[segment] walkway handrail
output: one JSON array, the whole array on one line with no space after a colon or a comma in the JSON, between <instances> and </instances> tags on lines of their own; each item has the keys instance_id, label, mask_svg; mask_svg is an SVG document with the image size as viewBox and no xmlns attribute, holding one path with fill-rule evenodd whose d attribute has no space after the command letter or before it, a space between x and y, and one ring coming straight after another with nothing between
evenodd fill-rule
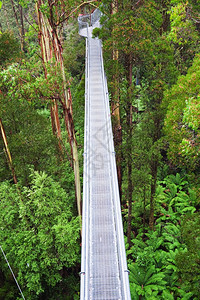
<instances>
[{"instance_id":1,"label":"walkway handrail","mask_svg":"<svg viewBox=\"0 0 200 300\"><path fill-rule=\"evenodd\" d=\"M80 15L78 16L79 32L80 35L84 35L82 33L82 29L86 29L86 35L83 36L88 37L88 28L90 24L90 15L88 14L85 15Z\"/></svg>"},{"instance_id":2,"label":"walkway handrail","mask_svg":"<svg viewBox=\"0 0 200 300\"><path fill-rule=\"evenodd\" d=\"M97 21L99 21L102 14L100 10L99 9L95 9L93 13L91 14L82 14L81 16L81 13L78 17L79 31L80 36L81 34L81 29L88 27L87 28L87 37L88 35L88 28L89 26L93 26Z\"/></svg>"},{"instance_id":3,"label":"walkway handrail","mask_svg":"<svg viewBox=\"0 0 200 300\"><path fill-rule=\"evenodd\" d=\"M99 21L102 14L102 13L99 9L95 9L93 13L91 15L91 25L93 25L98 21Z\"/></svg>"},{"instance_id":4,"label":"walkway handrail","mask_svg":"<svg viewBox=\"0 0 200 300\"><path fill-rule=\"evenodd\" d=\"M89 105L88 106L89 98L89 91L88 83L89 85L88 58L89 52L88 39L86 37L86 43L85 66L85 114L84 133L85 131L84 138L84 162L83 191L82 220L82 236L81 259L81 273L80 271L81 283L80 292L81 298L79 299L83 300L87 299L85 294L87 291L85 277L85 273L87 274L88 267L85 262L86 262L86 258L88 251L88 246L86 242L86 235L88 231L89 225L89 221L87 215L88 211L89 211L88 207L89 203L88 204L89 194L89 179L87 175L88 174L89 160L89 140L88 142L89 136L88 132L89 128L89 111L88 113ZM87 37L88 37L88 26L89 28L88 22L82 20L84 16L79 16L78 20L79 24L79 34L82 28L86 28L87 32ZM88 14L87 17L91 17Z\"/></svg>"},{"instance_id":5,"label":"walkway handrail","mask_svg":"<svg viewBox=\"0 0 200 300\"><path fill-rule=\"evenodd\" d=\"M85 118L84 133L85 131L84 140L84 165L83 188L83 202L82 235L81 264L81 270L80 274L81 278L80 300L89 300L89 284L86 278L85 274L89 274L89 263L86 264L86 256L89 260L89 255L88 234L90 230L89 209L90 187L89 169L91 164L90 157L91 159L90 150L90 135L89 131L90 129L89 106L90 101L89 96L89 54L90 49L89 45L90 41L89 34L89 26L90 24L99 26L98 22L101 12L94 11L92 15L82 15L78 17L80 35L85 36L86 40L85 83ZM104 97L104 104L106 108L106 129L109 138L108 143L108 148L110 165L111 185L112 197L115 218L116 238L118 253L121 278L121 282L123 287L122 296L122 300L131 300L129 282L129 273L127 269L127 264L124 239L119 192L116 165L114 146L112 128L111 119L109 115L110 113L108 90L106 77L104 69L102 51L100 51ZM100 46L103 47L101 42L99 39Z\"/></svg>"},{"instance_id":6,"label":"walkway handrail","mask_svg":"<svg viewBox=\"0 0 200 300\"><path fill-rule=\"evenodd\" d=\"M112 188L113 200L115 200L115 206L114 204L115 212L116 223L117 239L117 243L119 254L119 256L121 260L121 268L122 280L124 288L124 299L128 300L131 299L130 293L129 278L129 271L128 271L126 255L123 228L122 223L123 225L122 219L120 201L118 181L115 154L112 128L111 119L107 114L106 120L108 135L110 137L109 142L109 151L110 161L112 173ZM105 100L105 106L107 107L107 111L111 112L110 111L109 100L109 96L104 66L102 54L102 50L101 53L101 59L102 67L103 81ZM101 45L101 41L99 41Z\"/></svg>"}]
</instances>

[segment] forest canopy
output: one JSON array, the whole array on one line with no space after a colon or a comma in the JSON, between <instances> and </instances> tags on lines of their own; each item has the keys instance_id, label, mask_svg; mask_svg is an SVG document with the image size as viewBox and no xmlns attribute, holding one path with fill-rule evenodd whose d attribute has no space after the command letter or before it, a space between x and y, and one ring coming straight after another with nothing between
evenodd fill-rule
<instances>
[{"instance_id":1,"label":"forest canopy","mask_svg":"<svg viewBox=\"0 0 200 300\"><path fill-rule=\"evenodd\" d=\"M200 210L200 103L200 1L164 0L115 0L89 1L5 0L0 2L0 229L0 244L5 253L26 299L80 299L79 279L81 244L80 229L84 146L85 40L78 35L78 14L92 13L96 7L101 10L101 28L93 29L93 37L98 36L102 40L104 61L108 84L122 213L132 299L199 299L200 289L199 285L200 243L199 233ZM0 299L22 299L4 258L0 252Z\"/></svg>"}]
</instances>

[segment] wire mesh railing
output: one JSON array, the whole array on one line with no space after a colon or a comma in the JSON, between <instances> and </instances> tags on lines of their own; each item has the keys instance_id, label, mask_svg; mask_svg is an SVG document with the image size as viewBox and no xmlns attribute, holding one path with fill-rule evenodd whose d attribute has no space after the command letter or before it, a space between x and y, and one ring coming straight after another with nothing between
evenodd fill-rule
<instances>
[{"instance_id":1,"label":"wire mesh railing","mask_svg":"<svg viewBox=\"0 0 200 300\"><path fill-rule=\"evenodd\" d=\"M88 18L90 18L90 16L88 15L79 15L78 19L79 29L79 34L82 36L87 37L88 35L88 29L89 25Z\"/></svg>"},{"instance_id":2,"label":"wire mesh railing","mask_svg":"<svg viewBox=\"0 0 200 300\"><path fill-rule=\"evenodd\" d=\"M80 274L81 280L81 291L80 289L81 300L86 300L85 293L87 289L87 283L85 279L85 273L87 273L88 266L86 264L86 258L88 251L88 246L85 241L86 241L86 238L89 225L89 221L87 217L88 209L89 186L88 176L84 176L83 179L83 195L82 216L83 216L82 221L82 238L81 259L81 270ZM85 71L85 116L84 133L85 131L84 140L84 174L88 174L88 170L89 164L88 165L89 155L89 135L85 133L87 133L89 128L89 123L88 125L89 120L88 93L88 39L86 39L86 49L85 66L86 64Z\"/></svg>"},{"instance_id":3,"label":"wire mesh railing","mask_svg":"<svg viewBox=\"0 0 200 300\"><path fill-rule=\"evenodd\" d=\"M85 96L85 120L84 155L84 167L83 190L83 209L82 232L81 269L80 275L81 277L81 300L85 300L94 299L91 295L91 280L89 275L90 273L90 257L91 253L90 244L91 242L88 234L91 230L90 213L90 175L89 175L91 167L92 151L90 143L90 106L90 80L90 67L95 67L90 65L90 50L91 52L91 56L94 56L91 37L92 27L100 26L98 22L102 12L98 10L89 15L80 15L78 19L79 25L79 31L80 35L87 37L86 42L86 51ZM118 258L121 286L121 296L116 298L114 296L108 299L130 300L130 293L129 282L126 258L124 239L120 203L117 178L115 156L113 141L111 120L109 115L110 113L107 83L104 70L102 52L100 50L101 71L104 99L105 110L107 116L105 124L105 131L109 137L108 142L105 146L107 148L109 155L111 179L111 195L113 199L114 206L116 238ZM106 299L100 297L100 294L97 299ZM102 44L98 41L100 46Z\"/></svg>"},{"instance_id":4,"label":"wire mesh railing","mask_svg":"<svg viewBox=\"0 0 200 300\"><path fill-rule=\"evenodd\" d=\"M111 169L112 179L112 193L114 201L114 206L115 210L114 210L116 226L116 239L118 251L119 258L119 262L121 278L121 282L123 287L122 290L122 294L123 300L130 300L129 274L126 257L124 237L122 222L122 217L121 212L119 192L117 174L115 154L113 138L111 119L107 113L107 118L106 122L108 135L110 138L107 145L109 152L109 156ZM105 101L106 111L110 113L109 100L109 95L108 91L106 75L105 74L103 61L102 50L101 52L101 58L102 70L103 84Z\"/></svg>"},{"instance_id":5,"label":"wire mesh railing","mask_svg":"<svg viewBox=\"0 0 200 300\"><path fill-rule=\"evenodd\" d=\"M91 15L91 25L93 25L98 21L99 21L102 14L100 10L99 9L95 9L93 13Z\"/></svg>"},{"instance_id":6,"label":"wire mesh railing","mask_svg":"<svg viewBox=\"0 0 200 300\"><path fill-rule=\"evenodd\" d=\"M95 9L95 11L91 14L85 14L81 15L81 13L78 17L79 30L79 34L86 37L87 35L88 37L88 27L91 26L92 26L99 21L102 14L100 10L99 9Z\"/></svg>"}]
</instances>

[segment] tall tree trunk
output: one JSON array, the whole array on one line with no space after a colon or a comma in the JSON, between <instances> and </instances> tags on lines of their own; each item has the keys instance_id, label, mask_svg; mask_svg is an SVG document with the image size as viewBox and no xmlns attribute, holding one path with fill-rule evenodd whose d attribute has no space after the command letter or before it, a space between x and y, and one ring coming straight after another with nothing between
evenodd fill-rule
<instances>
[{"instance_id":1,"label":"tall tree trunk","mask_svg":"<svg viewBox=\"0 0 200 300\"><path fill-rule=\"evenodd\" d=\"M152 231L154 227L154 215L155 199L156 185L157 177L158 161L157 157L155 157L152 159L151 166L151 177L152 175L151 182L151 187L150 204L150 209L149 222L149 226Z\"/></svg>"},{"instance_id":2,"label":"tall tree trunk","mask_svg":"<svg viewBox=\"0 0 200 300\"><path fill-rule=\"evenodd\" d=\"M17 179L15 171L13 164L11 155L8 145L8 143L5 131L3 125L1 118L0 121L0 127L2 138L4 143L4 147L8 163L9 167L11 171L14 183L17 184Z\"/></svg>"},{"instance_id":3,"label":"tall tree trunk","mask_svg":"<svg viewBox=\"0 0 200 300\"><path fill-rule=\"evenodd\" d=\"M166 32L167 32L168 28L169 30L170 24L170 14L168 13L169 7L168 1L164 0L161 1L162 11L162 17L163 21L161 26L160 29L160 35L161 35Z\"/></svg>"},{"instance_id":4,"label":"tall tree trunk","mask_svg":"<svg viewBox=\"0 0 200 300\"><path fill-rule=\"evenodd\" d=\"M57 102L54 98L53 103L50 108L51 112L51 118L52 128L53 134L57 136L58 140L58 143L59 151L62 157L63 151L62 142L61 129L59 117L58 112L58 107Z\"/></svg>"},{"instance_id":5,"label":"tall tree trunk","mask_svg":"<svg viewBox=\"0 0 200 300\"><path fill-rule=\"evenodd\" d=\"M146 220L146 187L144 184L143 191L143 227L145 230Z\"/></svg>"},{"instance_id":6,"label":"tall tree trunk","mask_svg":"<svg viewBox=\"0 0 200 300\"><path fill-rule=\"evenodd\" d=\"M19 9L20 19L21 27L20 25L21 40L21 49L24 53L25 51L25 33L24 22L23 9L21 5L19 3L18 7Z\"/></svg>"},{"instance_id":7,"label":"tall tree trunk","mask_svg":"<svg viewBox=\"0 0 200 300\"><path fill-rule=\"evenodd\" d=\"M39 30L40 30L38 35L39 43L41 48L41 52L43 61L43 65L46 79L47 79L47 72L46 63L51 62L53 58L53 47L49 30L47 24L47 20L39 10L39 6L41 5L41 1L38 1L39 5L37 6L37 10L39 26ZM62 148L62 142L61 129L58 111L58 107L57 102L55 99L53 99L50 107L51 113L51 118L52 128L53 134L57 136L58 140L58 144L61 154L63 153Z\"/></svg>"},{"instance_id":8,"label":"tall tree trunk","mask_svg":"<svg viewBox=\"0 0 200 300\"><path fill-rule=\"evenodd\" d=\"M113 80L112 93L112 104L111 104L113 120L113 129L114 141L116 153L116 157L117 171L120 196L121 199L122 193L122 170L121 166L122 154L121 148L122 142L122 131L120 119L120 115L119 84L119 72L118 67L119 51L118 51L116 42L113 42L113 49L112 56L114 68L113 73L113 77L112 82ZM112 15L118 12L118 0L114 0L116 1L112 1L111 5ZM114 26L113 31L114 32L115 31L115 27Z\"/></svg>"},{"instance_id":9,"label":"tall tree trunk","mask_svg":"<svg viewBox=\"0 0 200 300\"><path fill-rule=\"evenodd\" d=\"M54 55L56 61L57 67L60 67L62 77L63 89L63 98L60 94L59 102L60 101L63 109L65 124L68 134L69 141L71 149L75 179L76 198L77 202L78 214L81 215L81 189L80 182L79 165L77 145L75 134L73 119L72 106L72 100L69 85L69 83L66 78L65 73L63 57L63 50L60 39L58 35L58 28L54 22L53 15L53 5L49 1L49 13L48 18L41 12L40 8L43 2L40 0L37 1L37 9L38 19L40 31L39 36L43 59L44 63L50 61ZM58 122L55 120L58 118L55 118L54 122Z\"/></svg>"},{"instance_id":10,"label":"tall tree trunk","mask_svg":"<svg viewBox=\"0 0 200 300\"><path fill-rule=\"evenodd\" d=\"M10 0L11 2L12 7L16 23L19 31L20 41L21 49L24 53L25 49L24 41L25 35L25 34L23 18L23 10L21 5L19 3L18 5L19 13L20 15L18 19L18 17L15 5L13 0ZM20 19L20 23L19 21Z\"/></svg>"},{"instance_id":11,"label":"tall tree trunk","mask_svg":"<svg viewBox=\"0 0 200 300\"><path fill-rule=\"evenodd\" d=\"M131 246L131 233L132 227L131 229L132 213L132 196L133 192L132 171L132 140L133 128L132 119L133 115L132 98L132 55L130 54L128 60L129 58L128 67L128 84L129 82L128 94L127 121L126 119L127 125L127 142L128 150L127 148L128 162L127 160L128 166L128 222L127 237L129 246Z\"/></svg>"},{"instance_id":12,"label":"tall tree trunk","mask_svg":"<svg viewBox=\"0 0 200 300\"><path fill-rule=\"evenodd\" d=\"M155 197L157 178L157 174L159 162L159 154L157 153L153 153L151 159L150 165L151 173L151 188L150 203L150 207L149 226L152 231L154 227L154 213L155 201ZM154 123L155 132L153 138L153 142L154 144L160 139L161 135L161 117L159 113L158 114L161 101L161 99L158 99L158 101L155 114L153 119Z\"/></svg>"}]
</instances>

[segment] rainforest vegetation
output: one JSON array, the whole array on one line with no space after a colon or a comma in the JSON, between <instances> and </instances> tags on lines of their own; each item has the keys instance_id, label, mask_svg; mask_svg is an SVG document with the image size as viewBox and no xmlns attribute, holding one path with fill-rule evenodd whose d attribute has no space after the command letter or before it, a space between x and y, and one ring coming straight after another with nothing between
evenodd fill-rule
<instances>
[{"instance_id":1,"label":"rainforest vegetation","mask_svg":"<svg viewBox=\"0 0 200 300\"><path fill-rule=\"evenodd\" d=\"M79 281L81 244L80 233L83 162L84 124L84 104L85 40L78 35L77 15L81 13L91 13L97 6L102 11L101 28L93 30L93 35L102 38L104 61L108 83L123 221L130 279L131 297L135 300L145 299L150 300L199 299L200 289L200 103L200 0L104 0L100 1L64 0L2 0L0 4L0 244L6 255L26 299L34 300L39 299L79 299L80 293ZM22 299L2 253L0 251L0 300Z\"/></svg>"}]
</instances>

